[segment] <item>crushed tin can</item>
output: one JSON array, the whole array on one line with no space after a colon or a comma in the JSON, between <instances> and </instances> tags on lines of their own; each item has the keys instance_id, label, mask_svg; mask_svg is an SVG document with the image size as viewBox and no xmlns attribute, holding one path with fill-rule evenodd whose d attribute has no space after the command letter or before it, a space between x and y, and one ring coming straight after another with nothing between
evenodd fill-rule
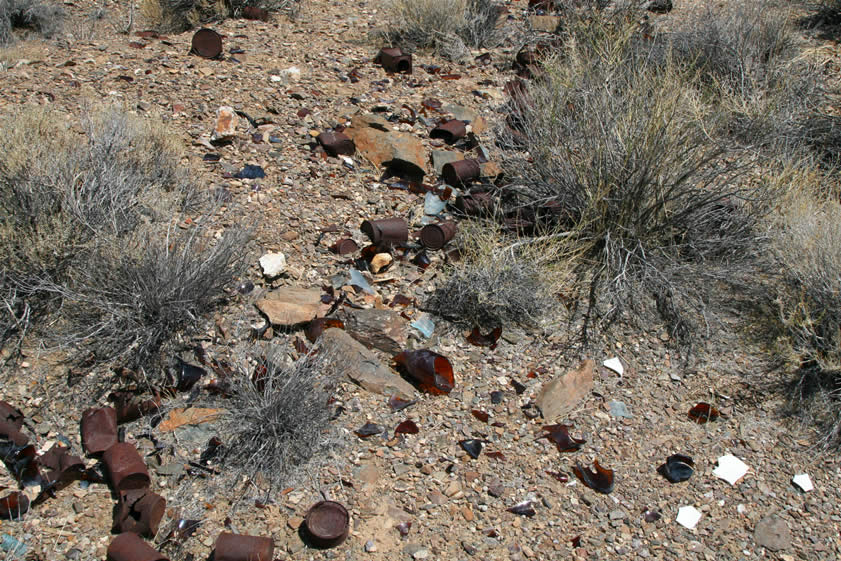
<instances>
[{"instance_id":1,"label":"crushed tin can","mask_svg":"<svg viewBox=\"0 0 841 561\"><path fill-rule=\"evenodd\" d=\"M81 423L81 430L82 444L85 450L88 455L97 455L103 453L117 443L117 417L116 410L111 407L105 407L101 408L92 408L83 412Z\"/></svg>"},{"instance_id":2,"label":"crushed tin can","mask_svg":"<svg viewBox=\"0 0 841 561\"><path fill-rule=\"evenodd\" d=\"M353 140L342 132L328 132L321 132L316 138L317 142L323 147L325 152L329 155L335 157L339 155L343 155L350 156L354 154L356 150Z\"/></svg>"},{"instance_id":3,"label":"crushed tin can","mask_svg":"<svg viewBox=\"0 0 841 561\"><path fill-rule=\"evenodd\" d=\"M139 535L151 538L155 536L166 508L166 500L159 495L147 489L140 489L121 492L119 497L118 508L116 512L112 532L133 532Z\"/></svg>"},{"instance_id":4,"label":"crushed tin can","mask_svg":"<svg viewBox=\"0 0 841 561\"><path fill-rule=\"evenodd\" d=\"M379 64L388 72L393 72L407 74L412 74L412 55L404 53L401 48L382 48L374 60L375 64Z\"/></svg>"},{"instance_id":5,"label":"crushed tin can","mask_svg":"<svg viewBox=\"0 0 841 561\"><path fill-rule=\"evenodd\" d=\"M274 544L272 538L265 537L235 534L226 532L222 532L218 537L215 546L214 557L214 561L273 561Z\"/></svg>"},{"instance_id":6,"label":"crushed tin can","mask_svg":"<svg viewBox=\"0 0 841 561\"><path fill-rule=\"evenodd\" d=\"M464 121L457 119L451 119L434 127L430 133L430 138L443 140L448 144L452 144L466 135L466 125Z\"/></svg>"},{"instance_id":7,"label":"crushed tin can","mask_svg":"<svg viewBox=\"0 0 841 561\"><path fill-rule=\"evenodd\" d=\"M106 555L106 561L170 561L164 556L149 545L135 533L131 532L124 532L115 537L109 545Z\"/></svg>"}]
</instances>

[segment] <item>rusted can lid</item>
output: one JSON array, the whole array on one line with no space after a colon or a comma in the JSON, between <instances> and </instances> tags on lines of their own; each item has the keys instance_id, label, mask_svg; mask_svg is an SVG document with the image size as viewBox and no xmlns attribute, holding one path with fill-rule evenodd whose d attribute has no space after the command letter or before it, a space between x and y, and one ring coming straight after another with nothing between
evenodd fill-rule
<instances>
[{"instance_id":1,"label":"rusted can lid","mask_svg":"<svg viewBox=\"0 0 841 561\"><path fill-rule=\"evenodd\" d=\"M326 548L334 547L340 544L347 538L349 530L349 514L342 504L332 501L321 501L312 506L306 515L305 524L308 537L314 546Z\"/></svg>"},{"instance_id":2,"label":"rusted can lid","mask_svg":"<svg viewBox=\"0 0 841 561\"><path fill-rule=\"evenodd\" d=\"M199 56L210 59L219 57L222 52L222 40L221 35L211 29L204 28L196 32L193 36L191 46L191 51Z\"/></svg>"}]
</instances>

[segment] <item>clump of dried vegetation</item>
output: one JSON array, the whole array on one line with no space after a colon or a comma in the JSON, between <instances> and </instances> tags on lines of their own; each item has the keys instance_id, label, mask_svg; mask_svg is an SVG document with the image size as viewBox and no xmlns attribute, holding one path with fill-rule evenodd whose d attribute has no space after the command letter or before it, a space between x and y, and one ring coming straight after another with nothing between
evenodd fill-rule
<instances>
[{"instance_id":1,"label":"clump of dried vegetation","mask_svg":"<svg viewBox=\"0 0 841 561\"><path fill-rule=\"evenodd\" d=\"M271 13L282 12L293 16L300 5L298 0L141 0L140 11L145 20L158 30L168 32L181 32L199 26L233 17L241 17L245 8L251 7L264 9Z\"/></svg>"},{"instance_id":2,"label":"clump of dried vegetation","mask_svg":"<svg viewBox=\"0 0 841 561\"><path fill-rule=\"evenodd\" d=\"M231 228L215 239L204 223L189 175L180 164L175 142L160 125L138 118L115 106L89 112L81 123L70 122L62 114L32 108L3 118L6 133L0 141L0 242L3 312L0 327L4 342L21 341L30 329L50 343L103 363L119 359L128 367L141 367L157 361L157 351L174 333L192 326L211 309L241 270L248 233ZM175 227L189 216L194 225L187 229Z\"/></svg>"},{"instance_id":3,"label":"clump of dried vegetation","mask_svg":"<svg viewBox=\"0 0 841 561\"><path fill-rule=\"evenodd\" d=\"M557 245L530 240L523 241L504 235L498 224L477 222L464 227L458 237L463 241L459 250L461 260L450 268L445 279L425 303L425 307L439 315L471 327L495 328L516 324L536 326L541 319L557 311L557 295L563 289L568 277L561 267L563 262L556 253Z\"/></svg>"},{"instance_id":4,"label":"clump of dried vegetation","mask_svg":"<svg viewBox=\"0 0 841 561\"><path fill-rule=\"evenodd\" d=\"M237 480L247 477L252 483L262 481L267 485L260 485L267 493L285 486L294 478L301 478L303 467L318 468L318 462L328 461L339 442L331 421L334 411L330 403L337 382L331 377L337 357L319 347L293 361L282 348L272 347L251 349L243 359L233 380L232 393L228 408L231 412L226 421L227 433L225 464L237 468Z\"/></svg>"},{"instance_id":5,"label":"clump of dried vegetation","mask_svg":"<svg viewBox=\"0 0 841 561\"><path fill-rule=\"evenodd\" d=\"M491 0L390 0L385 6L386 21L385 26L380 32L383 39L394 45L410 50L421 48L430 48L449 59L458 60L469 54L471 49L486 48L498 45L505 36L503 25L501 5Z\"/></svg>"},{"instance_id":6,"label":"clump of dried vegetation","mask_svg":"<svg viewBox=\"0 0 841 561\"><path fill-rule=\"evenodd\" d=\"M0 0L0 47L4 47L14 42L15 38L15 32L22 32L31 31L47 38L51 38L61 31L65 16L64 8L58 2L35 0Z\"/></svg>"}]
</instances>

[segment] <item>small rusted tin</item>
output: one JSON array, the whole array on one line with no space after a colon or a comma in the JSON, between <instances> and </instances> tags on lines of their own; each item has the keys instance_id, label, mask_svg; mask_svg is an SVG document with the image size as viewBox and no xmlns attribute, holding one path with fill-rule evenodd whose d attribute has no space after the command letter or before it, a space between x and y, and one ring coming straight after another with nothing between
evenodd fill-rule
<instances>
[{"instance_id":1,"label":"small rusted tin","mask_svg":"<svg viewBox=\"0 0 841 561\"><path fill-rule=\"evenodd\" d=\"M124 532L114 538L108 548L106 556L106 561L169 561L168 559L150 546L134 532Z\"/></svg>"},{"instance_id":2,"label":"small rusted tin","mask_svg":"<svg viewBox=\"0 0 841 561\"><path fill-rule=\"evenodd\" d=\"M269 14L268 10L261 8L253 6L246 6L242 11L242 18L250 20L256 20L265 22L269 22Z\"/></svg>"},{"instance_id":3,"label":"small rusted tin","mask_svg":"<svg viewBox=\"0 0 841 561\"><path fill-rule=\"evenodd\" d=\"M83 447L88 455L94 455L101 454L112 446L117 443L117 417L115 409L111 407L105 407L101 408L92 408L83 412L81 423L81 434Z\"/></svg>"},{"instance_id":4,"label":"small rusted tin","mask_svg":"<svg viewBox=\"0 0 841 561\"><path fill-rule=\"evenodd\" d=\"M430 133L430 137L434 139L442 139L448 144L453 144L459 139L464 137L466 133L466 126L464 121L456 119L451 119L435 127Z\"/></svg>"},{"instance_id":5,"label":"small rusted tin","mask_svg":"<svg viewBox=\"0 0 841 561\"><path fill-rule=\"evenodd\" d=\"M345 255L349 254L354 253L359 249L358 244L353 240L348 238L344 238L339 240L333 244L330 249L334 253L338 255Z\"/></svg>"},{"instance_id":6,"label":"small rusted tin","mask_svg":"<svg viewBox=\"0 0 841 561\"><path fill-rule=\"evenodd\" d=\"M456 208L465 215L470 216L480 216L489 214L491 210L493 201L491 194L487 192L476 192L474 193L469 193L459 196L456 200Z\"/></svg>"},{"instance_id":7,"label":"small rusted tin","mask_svg":"<svg viewBox=\"0 0 841 561\"><path fill-rule=\"evenodd\" d=\"M308 540L314 547L329 548L338 546L347 538L349 530L349 515L344 506L337 502L331 501L321 501L312 506L305 517L305 528Z\"/></svg>"},{"instance_id":8,"label":"small rusted tin","mask_svg":"<svg viewBox=\"0 0 841 561\"><path fill-rule=\"evenodd\" d=\"M205 28L199 30L193 35L191 45L191 52L197 55L205 58L212 59L219 57L222 52L222 38L220 34L210 29Z\"/></svg>"},{"instance_id":9,"label":"small rusted tin","mask_svg":"<svg viewBox=\"0 0 841 561\"><path fill-rule=\"evenodd\" d=\"M355 145L352 139L343 133L339 132L322 132L315 138L324 149L327 154L334 157L340 154L349 156L354 154L355 150Z\"/></svg>"},{"instance_id":10,"label":"small rusted tin","mask_svg":"<svg viewBox=\"0 0 841 561\"><path fill-rule=\"evenodd\" d=\"M129 443L116 443L103 453L103 458L109 478L114 490L120 492L146 488L151 482L146 465L135 446Z\"/></svg>"},{"instance_id":11,"label":"small rusted tin","mask_svg":"<svg viewBox=\"0 0 841 561\"><path fill-rule=\"evenodd\" d=\"M394 217L392 218L377 220L367 220L363 222L360 228L363 233L368 236L372 243L376 245L401 243L408 241L408 225L403 218Z\"/></svg>"},{"instance_id":12,"label":"small rusted tin","mask_svg":"<svg viewBox=\"0 0 841 561\"><path fill-rule=\"evenodd\" d=\"M266 537L244 535L222 532L217 538L214 555L214 561L272 561L273 557L274 545L272 538Z\"/></svg>"},{"instance_id":13,"label":"small rusted tin","mask_svg":"<svg viewBox=\"0 0 841 561\"><path fill-rule=\"evenodd\" d=\"M406 74L412 74L412 55L403 53L401 48L382 48L374 60L375 64L380 64L387 72L396 72Z\"/></svg>"},{"instance_id":14,"label":"small rusted tin","mask_svg":"<svg viewBox=\"0 0 841 561\"><path fill-rule=\"evenodd\" d=\"M115 515L113 531L120 532L133 532L146 537L155 537L159 524L165 512L166 502L163 497L146 489L139 489L120 493L118 509Z\"/></svg>"},{"instance_id":15,"label":"small rusted tin","mask_svg":"<svg viewBox=\"0 0 841 561\"><path fill-rule=\"evenodd\" d=\"M474 159L466 159L444 164L442 171L442 176L447 184L453 186L459 186L471 182L479 177L481 170L479 161Z\"/></svg>"},{"instance_id":16,"label":"small rusted tin","mask_svg":"<svg viewBox=\"0 0 841 561\"><path fill-rule=\"evenodd\" d=\"M425 247L432 250L436 250L442 248L454 237L457 230L457 226L455 222L451 221L447 221L439 224L428 224L421 229L420 235L421 241Z\"/></svg>"}]
</instances>

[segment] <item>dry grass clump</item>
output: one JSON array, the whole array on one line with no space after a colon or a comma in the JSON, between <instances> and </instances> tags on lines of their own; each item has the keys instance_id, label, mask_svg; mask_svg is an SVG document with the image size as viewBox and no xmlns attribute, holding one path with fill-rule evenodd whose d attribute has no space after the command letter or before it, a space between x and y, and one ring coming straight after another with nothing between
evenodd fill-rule
<instances>
[{"instance_id":1,"label":"dry grass clump","mask_svg":"<svg viewBox=\"0 0 841 561\"><path fill-rule=\"evenodd\" d=\"M557 248L549 243L551 235L540 239L509 239L495 224L481 223L463 223L458 236L461 241L461 260L449 269L445 279L426 302L425 307L436 314L471 327L495 328L513 324L534 325L557 309L557 296L567 278L558 265Z\"/></svg>"},{"instance_id":2,"label":"dry grass clump","mask_svg":"<svg viewBox=\"0 0 841 561\"><path fill-rule=\"evenodd\" d=\"M173 32L179 32L216 21L223 20L232 17L240 17L246 7L262 8L272 13L279 12L293 13L298 8L299 0L142 0L140 7L141 15L154 27L162 31Z\"/></svg>"},{"instance_id":3,"label":"dry grass clump","mask_svg":"<svg viewBox=\"0 0 841 561\"><path fill-rule=\"evenodd\" d=\"M407 49L431 48L443 56L455 60L461 59L472 49L493 47L499 44L505 35L500 23L501 5L491 0L389 0L385 7L386 26L381 32L384 40Z\"/></svg>"},{"instance_id":4,"label":"dry grass clump","mask_svg":"<svg viewBox=\"0 0 841 561\"><path fill-rule=\"evenodd\" d=\"M835 447L841 445L841 228L841 206L837 190L826 190L827 176L806 168L788 173L790 189L772 223L773 250L782 272L782 281L778 299L783 326L789 338L783 342L783 348L788 348L793 356L792 362L799 367L791 396L799 414L811 417L824 431L824 444Z\"/></svg>"},{"instance_id":5,"label":"dry grass clump","mask_svg":"<svg viewBox=\"0 0 841 561\"><path fill-rule=\"evenodd\" d=\"M633 19L598 15L569 21L559 54L544 62L545 76L529 85L526 94L512 103L514 129L503 141L520 149L507 154L506 169L513 179L502 198L507 209L539 216L541 209L552 208L556 226L570 233L558 239L564 254L580 254L578 269L580 279L589 283L590 302L587 317L612 320L624 312L632 312L627 319L644 317L652 302L675 336L683 337L692 332L692 312L701 310L704 303L692 294L701 274L714 274L719 266L733 268L755 241L753 229L762 206L758 204L761 193L736 181L740 168L729 147L715 140L725 119L718 107L709 104L696 87L698 71L676 63L669 50L643 40Z\"/></svg>"},{"instance_id":6,"label":"dry grass clump","mask_svg":"<svg viewBox=\"0 0 841 561\"><path fill-rule=\"evenodd\" d=\"M58 2L52 1L28 0L0 0L0 46L6 46L15 41L15 30L29 30L48 38L55 36L62 28L65 16L64 8Z\"/></svg>"},{"instance_id":7,"label":"dry grass clump","mask_svg":"<svg viewBox=\"0 0 841 561\"><path fill-rule=\"evenodd\" d=\"M189 230L173 229L193 200L193 186L180 163L173 139L161 127L139 119L114 106L98 111L92 109L81 123L68 122L59 113L29 110L4 118L2 125L6 133L0 140L0 231L1 285L4 302L1 327L6 339L23 336L31 326L50 341L103 361L124 359L128 366L139 367L154 361L157 349L173 333L194 324L223 293L222 289L232 281L242 263L245 234L232 230L213 241L201 221Z\"/></svg>"},{"instance_id":8,"label":"dry grass clump","mask_svg":"<svg viewBox=\"0 0 841 561\"><path fill-rule=\"evenodd\" d=\"M226 421L226 454L223 463L237 468L253 482L262 479L274 490L283 488L309 464L327 459L329 451L339 444L331 421L334 411L329 402L337 383L327 374L338 359L319 347L292 362L281 348L273 346L264 349L254 348L241 363L233 383L232 394L228 407L230 413Z\"/></svg>"}]
</instances>

